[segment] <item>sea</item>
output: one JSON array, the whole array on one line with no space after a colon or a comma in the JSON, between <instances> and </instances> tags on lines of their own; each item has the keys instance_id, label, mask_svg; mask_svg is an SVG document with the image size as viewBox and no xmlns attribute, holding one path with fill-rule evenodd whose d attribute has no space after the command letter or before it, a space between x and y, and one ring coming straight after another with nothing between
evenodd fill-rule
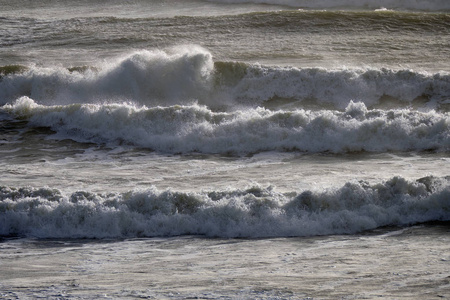
<instances>
[{"instance_id":1,"label":"sea","mask_svg":"<svg viewBox=\"0 0 450 300\"><path fill-rule=\"evenodd\" d=\"M450 1L446 0L104 0L0 0L0 298L9 299L436 299L450 298Z\"/></svg>"}]
</instances>

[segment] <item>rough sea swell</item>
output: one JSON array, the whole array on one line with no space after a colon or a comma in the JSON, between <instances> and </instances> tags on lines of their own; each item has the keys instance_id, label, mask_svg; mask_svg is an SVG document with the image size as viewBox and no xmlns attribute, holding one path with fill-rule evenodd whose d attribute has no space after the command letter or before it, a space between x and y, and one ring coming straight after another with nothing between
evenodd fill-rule
<instances>
[{"instance_id":1,"label":"rough sea swell","mask_svg":"<svg viewBox=\"0 0 450 300\"><path fill-rule=\"evenodd\" d=\"M0 149L2 172L0 194L0 235L51 238L109 238L191 235L231 237L303 236L354 233L383 226L407 225L431 221L449 221L449 179L439 166L448 162L446 155L450 149L450 75L447 69L448 13L418 13L420 2L401 3L400 8L414 12L362 11L374 3L366 2L352 11L250 11L246 13L214 15L124 18L116 15L43 19L5 16L0 19L7 29L3 34L0 56L9 58L0 69ZM208 177L214 170L215 159L195 161L190 156L216 154L222 157L250 157L262 152L278 162L285 155L334 155L333 163L346 156L335 169L338 175L308 160L292 162L292 170L279 163L273 175L269 165L235 175L231 169L217 186ZM361 165L371 159L370 174L352 174L352 159L362 152L369 155L392 152L408 155L428 153L424 159L430 166L405 169L405 162L384 167L385 174L375 174L385 158L362 158ZM302 188L301 170L303 166L319 166L318 177L326 173L331 187L318 183L318 189ZM293 172L301 172L283 192L257 186L242 189L244 176L257 183L262 176L267 185L278 183ZM175 184L190 170L190 164L197 164L204 174L185 184L195 183L187 192ZM140 152L142 166L119 167L137 148ZM99 149L119 153L116 157L91 159L88 153ZM176 157L167 165L153 163L152 158ZM113 172L121 186L116 189L109 181ZM271 4L302 6L301 2L285 1ZM436 3L432 10L445 11L445 2ZM404 177L398 176L394 166L402 166ZM89 173L100 175L90 182ZM181 166L182 172L167 169ZM243 160L241 169L250 167ZM342 175L342 182L332 178ZM35 33L27 34L29 26ZM268 43L268 36L276 38Z\"/></svg>"},{"instance_id":2,"label":"rough sea swell","mask_svg":"<svg viewBox=\"0 0 450 300\"><path fill-rule=\"evenodd\" d=\"M450 0L34 0L0 0L0 254L0 299L79 299L118 298L187 299L341 299L398 298L425 299L449 296L450 149Z\"/></svg>"},{"instance_id":3,"label":"rough sea swell","mask_svg":"<svg viewBox=\"0 0 450 300\"><path fill-rule=\"evenodd\" d=\"M299 151L303 153L328 153L346 154L356 152L425 151L446 153L450 148L450 116L448 111L450 75L444 72L430 74L411 70L365 69L330 70L319 68L272 67L234 62L213 62L211 53L199 47L178 48L167 51L139 51L101 66L73 68L8 67L0 83L1 122L5 138L1 141L13 151L20 151L21 140L30 141L30 132L21 129L44 128L45 138L98 144L113 148L120 144L122 149L144 148L156 151L163 155L200 153L244 156L265 151ZM94 193L88 190L73 192L45 187L4 186L0 188L0 234L4 236L26 236L48 238L109 238L193 235L221 237L264 237L351 234L384 226L410 225L422 222L450 220L450 184L448 177L427 176L412 182L399 176L376 183L354 180L339 187L317 190L302 190L280 193L273 188L256 186L245 189L236 188L208 190L208 186L200 186L192 192L178 192L175 187L165 190L136 188L126 192Z\"/></svg>"},{"instance_id":4,"label":"rough sea swell","mask_svg":"<svg viewBox=\"0 0 450 300\"><path fill-rule=\"evenodd\" d=\"M351 234L383 226L393 226L408 225L430 221L450 221L450 193L449 178L424 177L412 183L398 177L390 180L373 185L363 182L346 183L342 188L319 192L305 191L280 194L270 188L254 187L243 190L236 190L190 193L182 193L169 190L159 191L155 189L130 191L126 193L97 194L81 191L68 195L56 189L44 188L20 188L0 187L0 236L24 236L46 238L118 238L187 235L205 235L211 237L257 237L302 236L337 234Z\"/></svg>"}]
</instances>

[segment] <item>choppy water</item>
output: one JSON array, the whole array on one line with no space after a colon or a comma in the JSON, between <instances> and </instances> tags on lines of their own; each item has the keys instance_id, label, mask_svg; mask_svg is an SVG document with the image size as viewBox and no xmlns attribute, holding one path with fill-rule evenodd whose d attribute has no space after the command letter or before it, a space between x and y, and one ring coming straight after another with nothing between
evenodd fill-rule
<instances>
[{"instance_id":1,"label":"choppy water","mask_svg":"<svg viewBox=\"0 0 450 300\"><path fill-rule=\"evenodd\" d=\"M107 238L195 235L226 237L271 237L351 234L384 226L450 220L449 152L450 148L450 7L448 1L285 1L137 1L130 3L110 2L37 1L30 3L0 1L0 129L0 235L54 238Z\"/></svg>"}]
</instances>

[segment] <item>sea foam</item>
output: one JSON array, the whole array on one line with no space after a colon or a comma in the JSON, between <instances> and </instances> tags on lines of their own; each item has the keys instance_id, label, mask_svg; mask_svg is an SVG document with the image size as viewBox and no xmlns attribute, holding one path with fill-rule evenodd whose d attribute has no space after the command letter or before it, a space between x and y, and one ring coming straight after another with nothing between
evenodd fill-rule
<instances>
[{"instance_id":1,"label":"sea foam","mask_svg":"<svg viewBox=\"0 0 450 300\"><path fill-rule=\"evenodd\" d=\"M111 238L189 235L202 235L220 237L261 237L306 236L336 234L351 234L384 226L399 226L431 221L450 221L450 187L448 178L425 177L411 182L399 177L395 177L387 181L371 185L365 182L349 182L340 188L315 192L308 190L284 194L278 193L274 189L255 186L242 190L217 191L184 193L171 190L160 191L154 188L120 193L98 194L82 190L68 195L59 190L47 188L26 188L0 187L0 236L20 236L50 238Z\"/></svg>"}]
</instances>

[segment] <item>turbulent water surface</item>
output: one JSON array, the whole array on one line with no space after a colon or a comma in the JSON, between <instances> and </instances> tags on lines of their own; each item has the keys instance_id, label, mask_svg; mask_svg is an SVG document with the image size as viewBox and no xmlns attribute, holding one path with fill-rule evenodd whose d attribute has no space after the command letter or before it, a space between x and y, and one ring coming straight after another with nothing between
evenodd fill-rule
<instances>
[{"instance_id":1,"label":"turbulent water surface","mask_svg":"<svg viewBox=\"0 0 450 300\"><path fill-rule=\"evenodd\" d=\"M218 238L307 237L337 234L355 234L388 226L409 226L430 222L450 220L450 3L446 0L421 1L383 0L187 1L58 1L0 1L0 208L0 235L6 238L142 238L192 235Z\"/></svg>"}]
</instances>

